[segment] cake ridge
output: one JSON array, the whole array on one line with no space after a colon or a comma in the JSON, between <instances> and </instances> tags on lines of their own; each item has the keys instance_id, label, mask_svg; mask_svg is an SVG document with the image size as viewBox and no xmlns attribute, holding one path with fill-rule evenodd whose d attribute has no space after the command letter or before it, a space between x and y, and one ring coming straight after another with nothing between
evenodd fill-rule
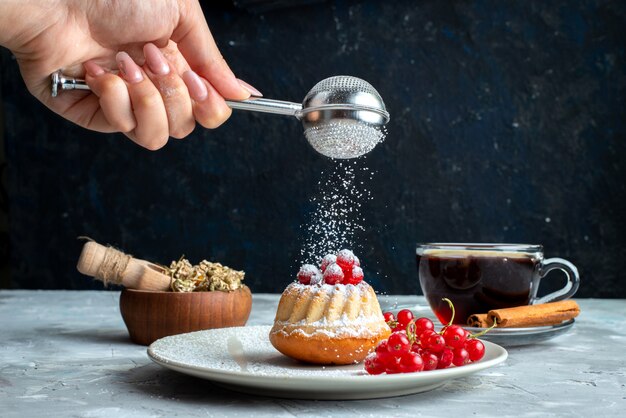
<instances>
[{"instance_id":1,"label":"cake ridge","mask_svg":"<svg viewBox=\"0 0 626 418\"><path fill-rule=\"evenodd\" d=\"M307 318L309 322L315 322L325 313L332 318L337 318L345 313L350 317L354 317L364 310L369 314L373 311L376 316L383 317L375 293L369 284L362 282L356 285L350 284L337 284L331 285L327 284L305 285L293 281L285 290L281 298L275 320L295 323Z\"/></svg>"},{"instance_id":2,"label":"cake ridge","mask_svg":"<svg viewBox=\"0 0 626 418\"><path fill-rule=\"evenodd\" d=\"M269 335L270 341L278 351L294 359L319 364L348 364L362 361L368 353L375 349L376 345L391 333L383 315L374 289L365 281L359 260L350 250L342 250L335 254L326 255L318 268L313 265L306 264L301 267L297 275L297 280L289 284L284 291L279 302L274 323Z\"/></svg>"},{"instance_id":3,"label":"cake ridge","mask_svg":"<svg viewBox=\"0 0 626 418\"><path fill-rule=\"evenodd\" d=\"M373 290L369 284L362 282L356 285L350 284L327 284L305 285L293 281L285 290L281 299L275 320L274 331L279 332L290 333L299 330L306 334L315 334L315 330L323 333L340 335L345 333L346 327L351 326L356 333L370 334L369 329L375 334L380 332L380 328L386 327L378 301Z\"/></svg>"}]
</instances>

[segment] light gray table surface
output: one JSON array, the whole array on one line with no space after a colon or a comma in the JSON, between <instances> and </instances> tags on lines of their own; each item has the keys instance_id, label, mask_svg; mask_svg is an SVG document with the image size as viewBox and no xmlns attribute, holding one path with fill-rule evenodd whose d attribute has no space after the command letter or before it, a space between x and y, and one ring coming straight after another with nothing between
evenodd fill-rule
<instances>
[{"instance_id":1,"label":"light gray table surface","mask_svg":"<svg viewBox=\"0 0 626 418\"><path fill-rule=\"evenodd\" d=\"M552 416L626 416L626 300L578 299L582 312L571 331L552 340L533 345L509 349L509 357L505 363L471 376L450 381L442 387L426 393L386 399L354 401L305 401L249 396L219 388L210 382L167 370L150 361L146 354L146 348L130 343L118 306L119 292L105 291L0 291L0 417L67 416L72 417L235 416L249 417L262 416L282 417L301 416L386 416L390 417L447 416L545 417ZM278 295L259 294L254 296L249 325L271 324L278 301ZM383 297L382 302L425 303L420 296Z\"/></svg>"}]
</instances>

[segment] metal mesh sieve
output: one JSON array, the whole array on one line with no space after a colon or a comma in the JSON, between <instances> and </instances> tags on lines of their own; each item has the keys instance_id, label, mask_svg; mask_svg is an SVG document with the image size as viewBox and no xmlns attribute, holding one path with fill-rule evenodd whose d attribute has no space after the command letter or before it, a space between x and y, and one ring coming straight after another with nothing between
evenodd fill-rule
<instances>
[{"instance_id":1,"label":"metal mesh sieve","mask_svg":"<svg viewBox=\"0 0 626 418\"><path fill-rule=\"evenodd\" d=\"M301 112L306 138L313 148L322 154L332 158L354 158L365 154L370 151L380 142L384 139L385 133L383 128L389 119L383 100L376 90L367 82L359 78L348 76L334 76L321 81L314 86L304 99Z\"/></svg>"},{"instance_id":2,"label":"metal mesh sieve","mask_svg":"<svg viewBox=\"0 0 626 418\"><path fill-rule=\"evenodd\" d=\"M385 136L385 132L381 127L347 120L332 122L319 126L315 126L305 129L305 136L312 147L318 152L326 156L337 159L344 159L355 158L366 154L372 150L375 146L383 140Z\"/></svg>"},{"instance_id":3,"label":"metal mesh sieve","mask_svg":"<svg viewBox=\"0 0 626 418\"><path fill-rule=\"evenodd\" d=\"M382 98L373 86L367 82L359 78L351 76L333 76L325 79L319 82L309 91L308 95L313 95L322 91L329 92L337 92L342 91L367 93L377 97L378 101L382 102Z\"/></svg>"}]
</instances>

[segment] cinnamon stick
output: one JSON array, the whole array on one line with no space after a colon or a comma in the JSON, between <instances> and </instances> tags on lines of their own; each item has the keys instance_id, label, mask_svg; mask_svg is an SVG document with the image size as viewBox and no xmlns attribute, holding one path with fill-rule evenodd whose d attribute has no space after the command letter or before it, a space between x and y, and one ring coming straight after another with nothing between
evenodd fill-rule
<instances>
[{"instance_id":1,"label":"cinnamon stick","mask_svg":"<svg viewBox=\"0 0 626 418\"><path fill-rule=\"evenodd\" d=\"M467 324L471 327L486 328L490 327L492 324L487 313L483 313L485 314L475 314L468 317Z\"/></svg>"},{"instance_id":2,"label":"cinnamon stick","mask_svg":"<svg viewBox=\"0 0 626 418\"><path fill-rule=\"evenodd\" d=\"M578 316L580 309L577 303L571 299L564 301L543 304L522 306L511 308L492 310L488 312L488 320L491 324L495 319L498 328L516 328L555 325Z\"/></svg>"}]
</instances>

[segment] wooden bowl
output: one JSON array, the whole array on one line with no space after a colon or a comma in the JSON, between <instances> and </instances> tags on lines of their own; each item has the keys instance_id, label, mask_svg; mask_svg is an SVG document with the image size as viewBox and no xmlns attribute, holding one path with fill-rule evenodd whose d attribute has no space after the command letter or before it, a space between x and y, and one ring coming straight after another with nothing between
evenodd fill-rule
<instances>
[{"instance_id":1,"label":"wooden bowl","mask_svg":"<svg viewBox=\"0 0 626 418\"><path fill-rule=\"evenodd\" d=\"M252 299L250 290L246 285L237 290L230 292L217 291L184 293L125 289L121 292L120 301L120 311L130 335L131 340L136 344L147 345L160 338L167 336L201 330L245 325L251 311Z\"/></svg>"}]
</instances>

